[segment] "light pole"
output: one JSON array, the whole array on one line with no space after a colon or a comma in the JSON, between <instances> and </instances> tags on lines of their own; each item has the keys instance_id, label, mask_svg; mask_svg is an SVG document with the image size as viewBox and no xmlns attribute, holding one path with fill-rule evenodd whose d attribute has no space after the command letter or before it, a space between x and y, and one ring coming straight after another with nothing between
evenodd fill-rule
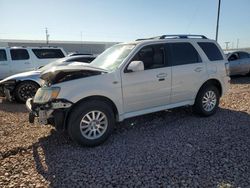
<instances>
[{"instance_id":1,"label":"light pole","mask_svg":"<svg viewBox=\"0 0 250 188\"><path fill-rule=\"evenodd\" d=\"M217 20L216 33L216 41L218 41L218 35L219 25L220 11L221 0L219 0L218 5L218 9Z\"/></svg>"}]
</instances>

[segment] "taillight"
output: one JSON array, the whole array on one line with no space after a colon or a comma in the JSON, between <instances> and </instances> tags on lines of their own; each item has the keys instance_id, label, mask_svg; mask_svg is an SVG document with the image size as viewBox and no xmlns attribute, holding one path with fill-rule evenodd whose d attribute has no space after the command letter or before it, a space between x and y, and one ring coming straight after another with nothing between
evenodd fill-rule
<instances>
[{"instance_id":1,"label":"taillight","mask_svg":"<svg viewBox=\"0 0 250 188\"><path fill-rule=\"evenodd\" d=\"M229 62L225 63L225 67L227 76L231 75L230 74L229 63L227 63Z\"/></svg>"}]
</instances>

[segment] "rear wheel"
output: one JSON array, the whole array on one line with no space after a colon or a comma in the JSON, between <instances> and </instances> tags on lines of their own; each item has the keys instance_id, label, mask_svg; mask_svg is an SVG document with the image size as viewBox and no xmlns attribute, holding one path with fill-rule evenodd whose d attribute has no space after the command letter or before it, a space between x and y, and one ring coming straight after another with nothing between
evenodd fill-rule
<instances>
[{"instance_id":1,"label":"rear wheel","mask_svg":"<svg viewBox=\"0 0 250 188\"><path fill-rule=\"evenodd\" d=\"M202 116L210 116L214 114L218 108L220 97L220 95L218 89L214 86L207 85L209 86L204 86L199 92L196 98L195 103L193 107L194 111L198 114Z\"/></svg>"},{"instance_id":2,"label":"rear wheel","mask_svg":"<svg viewBox=\"0 0 250 188\"><path fill-rule=\"evenodd\" d=\"M40 86L36 83L31 81L25 81L20 83L16 86L16 87L14 91L14 96L16 100L17 101L21 103L25 103L27 99L34 97L34 96L36 93L36 92Z\"/></svg>"},{"instance_id":3,"label":"rear wheel","mask_svg":"<svg viewBox=\"0 0 250 188\"><path fill-rule=\"evenodd\" d=\"M111 107L106 103L102 101L98 101L94 101L82 102L74 108L70 115L68 123L68 132L71 139L75 141L79 144L85 146L96 146L104 142L111 134L114 128L115 122L114 118L114 114Z\"/></svg>"}]
</instances>

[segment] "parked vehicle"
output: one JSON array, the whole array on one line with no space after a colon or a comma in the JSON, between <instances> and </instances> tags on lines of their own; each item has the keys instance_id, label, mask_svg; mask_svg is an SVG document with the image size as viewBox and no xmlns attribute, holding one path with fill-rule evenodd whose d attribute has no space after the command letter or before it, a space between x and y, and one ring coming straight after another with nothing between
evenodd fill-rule
<instances>
[{"instance_id":1,"label":"parked vehicle","mask_svg":"<svg viewBox=\"0 0 250 188\"><path fill-rule=\"evenodd\" d=\"M93 56L93 54L85 53L72 52L67 55L68 56L72 56L85 55Z\"/></svg>"},{"instance_id":2,"label":"parked vehicle","mask_svg":"<svg viewBox=\"0 0 250 188\"><path fill-rule=\"evenodd\" d=\"M65 51L61 48L55 47L0 47L0 80L12 75L22 72L34 70L36 70L40 67L45 65L59 58L62 58L66 56L66 55Z\"/></svg>"},{"instance_id":3,"label":"parked vehicle","mask_svg":"<svg viewBox=\"0 0 250 188\"><path fill-rule=\"evenodd\" d=\"M52 67L57 66L67 65L74 62L80 62L89 63L95 59L95 56L91 55L78 55L80 56L75 56L62 58L50 63L35 71L30 71L17 74L11 76L1 81L0 82L0 92L1 96L5 96L9 101L15 100L19 102L24 103L29 98L34 97L35 94L37 90L44 82L40 77L41 73L42 72Z\"/></svg>"},{"instance_id":4,"label":"parked vehicle","mask_svg":"<svg viewBox=\"0 0 250 188\"><path fill-rule=\"evenodd\" d=\"M45 80L46 84L36 92L34 99L28 99L26 105L30 112L29 121L34 123L34 118L38 116L38 122L42 124L52 124L58 129L62 129L66 130L71 138L81 145L94 146L101 144L109 137L113 130L116 121L122 121L127 118L182 106L193 106L194 111L202 116L209 116L215 113L218 107L220 97L227 91L230 79L228 76L228 62L217 42L198 35L166 35L159 37L140 40L128 43L118 44L108 49L100 55L92 62L88 65L77 66L73 67L61 66L51 70L46 70L40 77Z\"/></svg>"},{"instance_id":5,"label":"parked vehicle","mask_svg":"<svg viewBox=\"0 0 250 188\"><path fill-rule=\"evenodd\" d=\"M241 51L238 51L231 53L226 57L228 57L230 72L230 76L237 75L243 75L250 74L250 54L246 52Z\"/></svg>"}]
</instances>

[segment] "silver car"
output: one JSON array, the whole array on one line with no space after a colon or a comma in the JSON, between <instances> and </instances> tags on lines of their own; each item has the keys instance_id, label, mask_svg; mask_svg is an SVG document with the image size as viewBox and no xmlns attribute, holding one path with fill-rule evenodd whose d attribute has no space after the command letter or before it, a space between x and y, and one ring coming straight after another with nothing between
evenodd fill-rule
<instances>
[{"instance_id":1,"label":"silver car","mask_svg":"<svg viewBox=\"0 0 250 188\"><path fill-rule=\"evenodd\" d=\"M231 53L227 55L229 63L230 72L230 76L239 75L246 75L250 73L250 54L249 54L246 52L241 51L237 51L232 53Z\"/></svg>"},{"instance_id":2,"label":"silver car","mask_svg":"<svg viewBox=\"0 0 250 188\"><path fill-rule=\"evenodd\" d=\"M13 75L6 78L0 81L0 96L2 96L6 97L9 101L16 100L17 102L24 103L28 98L32 98L35 94L39 87L43 84L43 80L39 78L42 72L55 66L67 65L72 63L75 62L85 63L89 63L96 58L96 56L90 55L78 55L76 56L72 56L59 59L40 68L38 70L25 72Z\"/></svg>"}]
</instances>

